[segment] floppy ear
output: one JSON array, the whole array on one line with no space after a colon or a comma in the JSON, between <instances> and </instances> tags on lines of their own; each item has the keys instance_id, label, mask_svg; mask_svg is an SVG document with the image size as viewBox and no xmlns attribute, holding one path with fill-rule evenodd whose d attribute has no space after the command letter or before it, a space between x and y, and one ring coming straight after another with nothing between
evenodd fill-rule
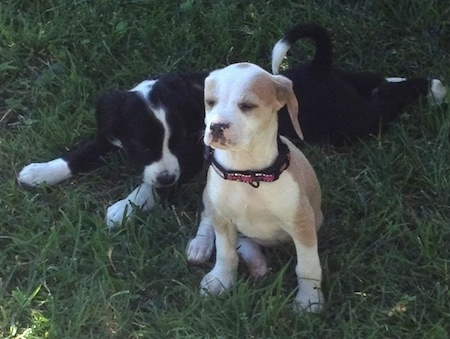
<instances>
[{"instance_id":1,"label":"floppy ear","mask_svg":"<svg viewBox=\"0 0 450 339\"><path fill-rule=\"evenodd\" d=\"M298 103L297 99L293 90L293 86L292 81L285 77L280 75L275 75L277 76L273 76L276 86L276 97L282 108L285 104L288 110L293 127L297 134L302 141L304 139L303 134L301 130L298 118Z\"/></svg>"}]
</instances>

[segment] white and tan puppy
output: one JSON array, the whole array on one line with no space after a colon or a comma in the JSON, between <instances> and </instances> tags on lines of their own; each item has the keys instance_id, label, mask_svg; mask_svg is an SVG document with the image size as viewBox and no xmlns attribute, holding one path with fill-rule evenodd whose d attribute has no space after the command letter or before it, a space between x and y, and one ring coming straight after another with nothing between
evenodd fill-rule
<instances>
[{"instance_id":1,"label":"white and tan puppy","mask_svg":"<svg viewBox=\"0 0 450 339\"><path fill-rule=\"evenodd\" d=\"M238 252L247 264L251 275L257 278L267 273L267 265L259 245L272 246L288 241L294 241L297 254L296 272L298 279L299 289L295 301L300 309L318 313L323 302L321 287L321 270L317 245L317 231L322 222L320 186L312 167L301 151L285 138L277 136L277 112L286 104L297 133L302 136L297 117L298 105L290 80L282 76L274 76L254 64L240 63L212 72L205 81L205 104L206 108L204 142L209 148L208 156L211 160L206 187L203 194L204 211L197 236L191 243L188 253L189 260L193 261L200 251L200 257L207 257L214 238L213 227L216 239L216 262L214 268L201 280L201 294L218 294L231 287L235 281L238 263Z\"/></svg>"}]
</instances>

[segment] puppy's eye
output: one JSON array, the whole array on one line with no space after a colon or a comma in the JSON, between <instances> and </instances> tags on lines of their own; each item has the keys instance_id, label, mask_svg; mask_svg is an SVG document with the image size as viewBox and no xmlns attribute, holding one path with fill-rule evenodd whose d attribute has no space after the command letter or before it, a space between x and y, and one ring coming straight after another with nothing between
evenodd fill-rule
<instances>
[{"instance_id":1,"label":"puppy's eye","mask_svg":"<svg viewBox=\"0 0 450 339\"><path fill-rule=\"evenodd\" d=\"M243 102L238 104L239 109L243 112L248 112L256 108L257 106L258 105L248 102Z\"/></svg>"},{"instance_id":2,"label":"puppy's eye","mask_svg":"<svg viewBox=\"0 0 450 339\"><path fill-rule=\"evenodd\" d=\"M205 103L207 107L211 108L215 106L216 102L216 100L212 99L205 99Z\"/></svg>"}]
</instances>

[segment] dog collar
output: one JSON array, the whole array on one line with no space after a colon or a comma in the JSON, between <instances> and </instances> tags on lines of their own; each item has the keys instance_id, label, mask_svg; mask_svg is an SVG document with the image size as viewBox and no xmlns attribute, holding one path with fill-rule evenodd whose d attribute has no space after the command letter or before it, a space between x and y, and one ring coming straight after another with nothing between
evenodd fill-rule
<instances>
[{"instance_id":1,"label":"dog collar","mask_svg":"<svg viewBox=\"0 0 450 339\"><path fill-rule=\"evenodd\" d=\"M219 176L226 180L237 181L250 184L253 187L258 188L261 182L272 182L277 180L283 171L289 167L290 161L290 153L286 144L282 143L278 137L278 155L275 161L271 166L259 171L237 171L228 170L221 166L214 158L214 149L208 146L205 147L205 157L206 159Z\"/></svg>"}]
</instances>

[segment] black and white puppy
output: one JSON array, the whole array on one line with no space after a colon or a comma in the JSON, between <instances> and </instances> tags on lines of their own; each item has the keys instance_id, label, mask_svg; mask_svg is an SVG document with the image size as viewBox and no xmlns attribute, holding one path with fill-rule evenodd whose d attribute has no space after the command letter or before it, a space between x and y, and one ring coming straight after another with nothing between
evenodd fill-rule
<instances>
[{"instance_id":1,"label":"black and white puppy","mask_svg":"<svg viewBox=\"0 0 450 339\"><path fill-rule=\"evenodd\" d=\"M86 172L102 164L102 157L115 149L123 149L132 163L142 174L142 183L124 199L117 202L108 208L106 219L107 226L112 227L122 222L133 210L135 206L148 210L154 206L153 188L169 186L177 182L184 182L200 172L203 164L202 143L204 107L203 100L204 80L208 73L191 73L193 74L164 75L156 79L145 80L129 91L113 91L102 96L98 101L96 109L97 133L93 139L83 142L80 146L58 158L47 162L29 164L22 169L18 176L18 181L22 186L30 188L42 183L54 185L79 173Z\"/></svg>"},{"instance_id":2,"label":"black and white puppy","mask_svg":"<svg viewBox=\"0 0 450 339\"><path fill-rule=\"evenodd\" d=\"M148 210L154 206L153 189L187 181L200 172L203 165L203 153L202 135L204 128L204 106L203 99L204 81L208 73L165 74L155 79L145 80L129 91L114 91L106 94L99 99L96 110L97 124L97 135L92 139L88 140L59 158L44 163L32 163L24 167L18 175L18 181L22 186L30 188L42 183L54 185L79 173L86 172L102 164L102 158L109 152L120 148L124 149L131 161L142 174L142 183L131 193L108 208L106 218L107 227L112 227L120 223L137 207ZM276 74L282 60L292 44L300 38L312 38L316 45L316 53L311 63L281 72L293 81L295 93L300 103L299 117L306 142L326 142L337 144L376 133L390 121L400 114L407 104L430 93L439 102L445 95L445 89L439 80L393 78L386 80L379 76L362 73L356 74L333 69L331 40L326 30L315 24L294 26L274 47L272 65ZM297 139L297 134L293 128L287 110L282 110L279 115L279 133L293 139Z\"/></svg>"},{"instance_id":3,"label":"black and white puppy","mask_svg":"<svg viewBox=\"0 0 450 339\"><path fill-rule=\"evenodd\" d=\"M446 94L446 90L439 79L413 78L409 79L397 77L386 78L372 73L360 73L345 71L333 67L331 38L326 29L316 24L300 24L287 31L284 37L275 44L272 54L272 73L278 74L279 67L283 59L290 48L296 41L302 38L311 38L316 46L316 52L311 62L297 67L285 70L279 73L293 81L295 93L299 102L299 117L306 142L326 142L336 145L377 134L404 111L407 105L416 101L421 97L428 96L437 103L441 103ZM280 133L290 138L296 138L296 134L291 125L286 111L280 114Z\"/></svg>"}]
</instances>

